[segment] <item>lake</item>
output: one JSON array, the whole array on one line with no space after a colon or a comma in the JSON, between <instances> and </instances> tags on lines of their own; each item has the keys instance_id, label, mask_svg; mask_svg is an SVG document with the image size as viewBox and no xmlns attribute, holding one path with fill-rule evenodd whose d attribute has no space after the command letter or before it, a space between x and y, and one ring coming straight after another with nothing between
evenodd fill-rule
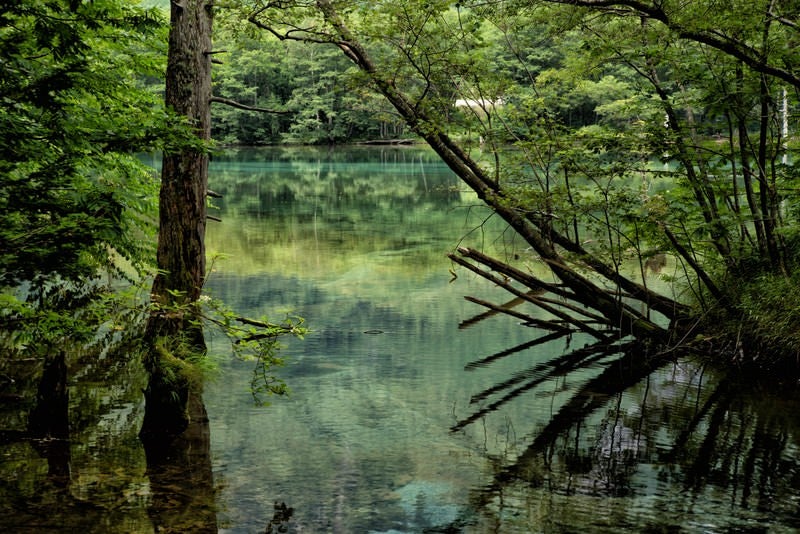
<instances>
[{"instance_id":1,"label":"lake","mask_svg":"<svg viewBox=\"0 0 800 534\"><path fill-rule=\"evenodd\" d=\"M668 365L649 369L645 351L623 345L601 358L581 360L581 349L593 340L580 336L558 337L463 299L466 295L503 305L512 297L446 258L459 244L475 247L547 276L526 246L507 231L428 149L417 147L353 147L344 149L274 148L225 150L213 158L209 187L223 196L215 201L207 238L213 268L206 290L244 314L279 320L288 314L304 317L310 332L304 340L284 340L285 366L275 370L292 391L287 397L253 398L253 363L232 358L225 338L211 330L207 333L215 369L202 397L208 414L206 446L172 459L173 471L154 470L137 438L144 380L137 359L93 359L67 354L69 439L57 446L19 437L46 374L39 362L15 362L0 370L0 452L0 522L12 532L284 532L383 533L428 532L794 532L800 529L800 397L795 386L783 388L726 375L678 352ZM521 305L515 309L540 318L541 312Z\"/></svg>"}]
</instances>

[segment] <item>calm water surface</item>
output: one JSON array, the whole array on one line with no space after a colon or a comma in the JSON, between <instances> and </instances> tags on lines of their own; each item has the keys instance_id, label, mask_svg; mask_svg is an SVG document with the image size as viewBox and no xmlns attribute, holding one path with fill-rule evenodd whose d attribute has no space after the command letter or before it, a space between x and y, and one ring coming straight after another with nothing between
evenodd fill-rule
<instances>
[{"instance_id":1,"label":"calm water surface","mask_svg":"<svg viewBox=\"0 0 800 534\"><path fill-rule=\"evenodd\" d=\"M449 261L445 255L460 244L476 247L546 275L526 250L463 189L453 175L426 150L405 147L322 150L259 149L222 153L212 163L211 188L223 195L208 234L209 253L228 256L215 260L208 290L245 314L281 319L287 312L304 317L311 332L305 340L289 340L282 351L287 363L279 372L292 394L259 407L250 391L254 364L231 359L224 338L208 334L219 369L203 395L209 417L210 445L174 461L175 469L167 474L152 469L136 436L141 419L142 371L135 360L124 362L68 357L70 437L61 448L23 437L27 412L36 404L36 384L43 383L41 366L19 361L2 367L0 521L10 532L194 532L215 523L220 532L390 533L413 532L793 532L800 528L800 480L797 391L735 381L682 357L658 369L614 364L620 353L575 368L569 359L590 340L577 336L532 343L548 334L506 316L492 315L462 297L469 294L501 305L511 297ZM634 349L626 353L632 362L647 362L645 354Z\"/></svg>"},{"instance_id":2,"label":"calm water surface","mask_svg":"<svg viewBox=\"0 0 800 534\"><path fill-rule=\"evenodd\" d=\"M461 297L470 295L501 303L509 297L460 268L454 281L445 254L462 241L539 270L526 251L490 219L444 167L423 150L375 149L355 152L261 151L244 157L248 164L218 159L215 167L225 198L219 208L223 223L211 229L211 248L233 254L221 263L210 284L213 293L252 313L288 310L304 317L313 331L304 342L292 341L284 351L289 363L282 373L293 393L265 408L255 407L247 388L252 371L247 363L223 363L222 379L207 388L215 480L221 485L219 525L230 532L255 532L271 519L275 501L293 508L290 528L305 532L418 532L426 530L481 532L555 532L673 530L720 532L744 530L789 531L798 526L797 397L764 399L764 391L752 391L734 399L722 378L687 361L675 362L607 399L574 423L565 422L553 438L539 444L535 438L578 390L601 372L601 365L548 377L541 365L588 342L578 337L523 349L519 347L546 334L500 315L462 325L484 311Z\"/></svg>"}]
</instances>

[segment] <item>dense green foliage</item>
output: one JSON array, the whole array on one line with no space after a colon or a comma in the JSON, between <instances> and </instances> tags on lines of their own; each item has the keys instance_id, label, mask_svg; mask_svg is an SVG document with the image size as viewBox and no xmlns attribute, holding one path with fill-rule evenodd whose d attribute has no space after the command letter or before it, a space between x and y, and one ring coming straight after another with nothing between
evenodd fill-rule
<instances>
[{"instance_id":1,"label":"dense green foliage","mask_svg":"<svg viewBox=\"0 0 800 534\"><path fill-rule=\"evenodd\" d=\"M212 135L218 143L229 145L302 144L338 144L364 140L395 139L403 136L404 124L394 113L389 113L390 106L356 78L346 59L332 47L310 48L294 42L282 42L270 36L252 32L252 28L240 28L246 23L235 14L222 10L215 38L215 48L227 51L219 55L220 64L215 66L213 76L215 96L265 111L260 112L221 105L214 105Z\"/></svg>"},{"instance_id":2,"label":"dense green foliage","mask_svg":"<svg viewBox=\"0 0 800 534\"><path fill-rule=\"evenodd\" d=\"M159 76L163 65L161 43L163 21L159 13L140 10L118 2L59 2L25 2L5 5L0 16L0 132L0 264L0 285L12 285L22 281L37 281L39 286L54 281L76 282L92 278L100 268L113 268L121 257L134 267L143 267L150 245L154 204L152 174L133 157L133 152L163 146L168 138L166 116L156 94L142 88L143 76Z\"/></svg>"},{"instance_id":3,"label":"dense green foliage","mask_svg":"<svg viewBox=\"0 0 800 534\"><path fill-rule=\"evenodd\" d=\"M163 75L165 23L160 11L139 9L126 2L30 1L3 4L0 14L0 255L0 274L2 337L12 348L40 345L47 352L49 344L96 339L99 325L112 334L118 325L141 320L142 309L122 311L115 302L125 299L143 300L141 294L110 287L115 279L134 280L152 268L157 190L155 175L135 157L135 152L162 148L182 140L181 127L165 113L159 93L146 89L145 80L156 80Z\"/></svg>"},{"instance_id":4,"label":"dense green foliage","mask_svg":"<svg viewBox=\"0 0 800 534\"><path fill-rule=\"evenodd\" d=\"M415 1L364 4L324 0L252 4L250 18L257 26L282 39L338 47L432 147L544 260L562 285L552 285L519 272L500 261L466 251L468 259L600 313L586 313L586 321L558 317L602 339L607 334L590 325L599 321L620 333L676 342L702 336L716 348L739 354L745 348L752 359L766 352L792 356L794 343L776 347L774 341L797 329L793 320L782 334L769 335L749 318L770 316L758 311L760 304L739 290L752 279L768 287L783 287L798 267L793 245L796 241L797 171L792 163L800 64L796 6L767 2L676 2L532 0L493 2ZM675 283L671 295L658 295L646 287L649 258L668 264ZM481 142L481 152L468 152L469 142ZM552 302L536 301L543 308L557 311ZM720 332L720 325L734 325L728 332Z\"/></svg>"},{"instance_id":5,"label":"dense green foliage","mask_svg":"<svg viewBox=\"0 0 800 534\"><path fill-rule=\"evenodd\" d=\"M217 142L230 145L254 145L287 143L330 144L369 140L390 140L409 137L403 120L391 106L371 89L364 78L335 48L328 46L312 47L242 26L248 11L239 12L223 9L215 36L215 49L226 51L213 71L215 96L267 112L257 112L220 105L214 108L213 136ZM379 17L373 8L366 14L374 19L374 29L367 27L363 31L374 34L376 51L384 55L397 80L412 80L420 72L434 73L433 67L442 68L442 84L418 86L438 96L448 109L443 110L447 121L457 118L467 122L452 125L459 133L475 133L474 124L451 106L458 99L480 99L469 78L475 75L476 59L493 64L488 70L479 72L482 84L490 84L489 74L502 73L513 84L528 85L536 75L551 76L566 66L570 49L577 52L582 42L579 33L570 33L558 43L525 25L524 19L516 20L517 27L494 27L485 24L465 11L458 49L451 50L447 40L442 40L443 49L437 52L438 60L426 66L414 61L430 62L430 55L402 32L413 32L412 7L407 7L405 25L385 21L392 16L389 8ZM553 80L551 96L558 95L558 101L551 104L550 111L568 126L587 126L614 112L601 107L630 87L612 75L574 86L567 80ZM517 47L525 49L527 65L522 66L516 57ZM409 42L399 55L392 43ZM514 47L510 48L502 41L514 33ZM419 10L421 21L427 16L425 10ZM314 12L297 16L314 18Z\"/></svg>"}]
</instances>

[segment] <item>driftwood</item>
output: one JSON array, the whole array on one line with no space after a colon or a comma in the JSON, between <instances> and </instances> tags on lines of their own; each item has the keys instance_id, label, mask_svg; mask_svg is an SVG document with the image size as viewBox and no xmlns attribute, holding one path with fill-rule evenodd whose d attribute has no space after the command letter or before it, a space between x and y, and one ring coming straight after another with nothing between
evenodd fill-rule
<instances>
[{"instance_id":1,"label":"driftwood","mask_svg":"<svg viewBox=\"0 0 800 534\"><path fill-rule=\"evenodd\" d=\"M465 299L471 302L481 305L499 313L503 313L521 320L525 323L536 326L543 329L557 331L568 331L568 329L554 322L535 318L530 316L516 311L511 308L504 308L500 306L494 305L484 300L469 296L465 296Z\"/></svg>"},{"instance_id":2,"label":"driftwood","mask_svg":"<svg viewBox=\"0 0 800 534\"><path fill-rule=\"evenodd\" d=\"M491 309L461 322L458 328L461 329L466 329L490 317L500 314L505 310L514 308L526 302L522 297L516 297L501 305L496 306L501 309ZM539 292L530 292L534 294Z\"/></svg>"}]
</instances>

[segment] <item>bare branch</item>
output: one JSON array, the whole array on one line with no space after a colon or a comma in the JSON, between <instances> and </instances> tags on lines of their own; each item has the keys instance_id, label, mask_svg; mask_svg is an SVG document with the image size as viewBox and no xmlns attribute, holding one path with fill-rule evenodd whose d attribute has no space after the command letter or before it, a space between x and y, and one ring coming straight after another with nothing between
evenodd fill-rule
<instances>
[{"instance_id":1,"label":"bare branch","mask_svg":"<svg viewBox=\"0 0 800 534\"><path fill-rule=\"evenodd\" d=\"M224 104L242 110L264 113L288 115L294 113L290 111L275 110L245 105L233 100L221 97L212 96L210 100L212 102Z\"/></svg>"}]
</instances>

